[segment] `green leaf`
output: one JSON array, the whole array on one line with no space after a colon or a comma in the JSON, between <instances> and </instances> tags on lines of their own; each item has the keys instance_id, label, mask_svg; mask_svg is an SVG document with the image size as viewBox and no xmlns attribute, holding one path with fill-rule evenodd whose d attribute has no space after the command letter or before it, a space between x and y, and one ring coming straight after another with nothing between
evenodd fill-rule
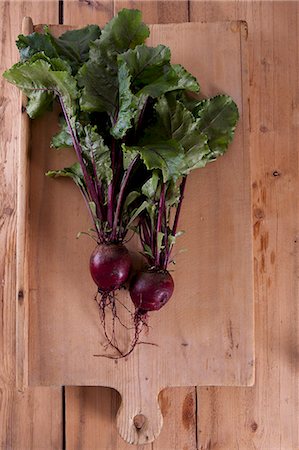
<instances>
[{"instance_id":1,"label":"green leaf","mask_svg":"<svg viewBox=\"0 0 299 450\"><path fill-rule=\"evenodd\" d=\"M171 54L169 48L163 45L159 45L156 47L148 47L143 44L137 46L133 50L131 49L119 56L117 61L126 62L129 71L132 76L132 85L136 92L142 87L153 82L162 76L165 71L165 67L170 67L170 60Z\"/></svg>"},{"instance_id":2,"label":"green leaf","mask_svg":"<svg viewBox=\"0 0 299 450\"><path fill-rule=\"evenodd\" d=\"M68 126L64 118L65 117L60 117L59 121L60 125L60 131L52 137L51 142L51 147L58 149L62 148L71 147L73 146L73 144L71 136L69 132Z\"/></svg>"},{"instance_id":3,"label":"green leaf","mask_svg":"<svg viewBox=\"0 0 299 450\"><path fill-rule=\"evenodd\" d=\"M33 60L29 60L24 62L19 62L6 71L3 75L8 81L14 84L24 92L29 97L30 101L29 113L34 114L35 118L38 110L38 112L44 111L44 105L41 109L40 102L40 97L35 94L38 92L45 92L49 93L49 96L43 98L43 103L46 101L48 105L50 101L50 95L54 97L58 95L62 98L68 114L71 117L75 115L76 107L76 100L78 96L76 81L67 71L56 71L52 69L50 62L43 60L35 60L33 55ZM38 106L34 106L36 102Z\"/></svg>"},{"instance_id":4,"label":"green leaf","mask_svg":"<svg viewBox=\"0 0 299 450\"><path fill-rule=\"evenodd\" d=\"M156 98L168 92L187 89L194 92L199 92L199 86L196 78L184 69L183 66L177 64L177 65L164 66L164 70L162 75L158 79L154 80L149 84L144 86L136 95L147 95L153 98Z\"/></svg>"},{"instance_id":5,"label":"green leaf","mask_svg":"<svg viewBox=\"0 0 299 450\"><path fill-rule=\"evenodd\" d=\"M177 238L183 235L185 232L181 230L182 231L178 231L175 235L174 237L172 234L169 234L168 236L168 241L169 247L173 246L175 243ZM186 249L182 249L178 254L182 251L186 251Z\"/></svg>"},{"instance_id":6,"label":"green leaf","mask_svg":"<svg viewBox=\"0 0 299 450\"><path fill-rule=\"evenodd\" d=\"M166 205L169 207L177 205L179 201L180 197L180 188L179 184L172 180L170 180L167 185L166 198Z\"/></svg>"},{"instance_id":7,"label":"green leaf","mask_svg":"<svg viewBox=\"0 0 299 450\"><path fill-rule=\"evenodd\" d=\"M127 130L132 127L132 121L137 113L137 100L131 91L130 87L131 81L131 76L128 69L127 65L125 61L121 61L119 64L118 76L119 88L119 105L117 118L116 122L112 128L110 132L116 139L120 139L126 134Z\"/></svg>"},{"instance_id":8,"label":"green leaf","mask_svg":"<svg viewBox=\"0 0 299 450\"><path fill-rule=\"evenodd\" d=\"M198 119L199 128L201 132L207 135L208 139L208 144L211 151L210 160L213 160L224 153L233 138L235 129L239 118L239 115L237 106L230 96L226 95L219 95L212 98L200 101L194 111L194 114Z\"/></svg>"},{"instance_id":9,"label":"green leaf","mask_svg":"<svg viewBox=\"0 0 299 450\"><path fill-rule=\"evenodd\" d=\"M198 98L196 98L190 95L188 91L178 91L176 94L176 99L182 103L185 107L186 108L193 113L193 112L198 105L199 101Z\"/></svg>"},{"instance_id":10,"label":"green leaf","mask_svg":"<svg viewBox=\"0 0 299 450\"><path fill-rule=\"evenodd\" d=\"M63 62L64 59L69 63L74 73L76 73L78 69L88 58L90 46L90 43L99 38L101 33L100 28L96 25L90 25L77 30L71 30L66 32L57 38L52 35L46 26L43 33L39 33L35 32L27 36L19 35L16 43L20 53L21 60L29 60L35 53L43 52L48 58L56 58Z\"/></svg>"},{"instance_id":11,"label":"green leaf","mask_svg":"<svg viewBox=\"0 0 299 450\"><path fill-rule=\"evenodd\" d=\"M167 92L177 88L178 77L174 71L171 66L166 66L161 76L147 85L140 89L136 95L141 96L148 96L153 98L157 98L163 94Z\"/></svg>"},{"instance_id":12,"label":"green leaf","mask_svg":"<svg viewBox=\"0 0 299 450\"><path fill-rule=\"evenodd\" d=\"M149 34L149 29L142 21L141 13L139 10L127 9L122 9L111 21L106 24L102 31L101 37L91 45L90 56L90 60L98 60L99 58L116 69L117 65L117 55L135 47L139 44L144 43Z\"/></svg>"},{"instance_id":13,"label":"green leaf","mask_svg":"<svg viewBox=\"0 0 299 450\"><path fill-rule=\"evenodd\" d=\"M123 158L123 162L124 170L127 170L129 166L138 154L138 150L135 149L131 147L127 147L125 144L122 144Z\"/></svg>"},{"instance_id":14,"label":"green leaf","mask_svg":"<svg viewBox=\"0 0 299 450\"><path fill-rule=\"evenodd\" d=\"M81 146L85 157L87 157L88 161L94 162L96 169L97 177L101 180L105 180L106 184L110 184L113 176L111 166L110 150L108 146L104 142L102 136L97 133L95 126L88 125L84 127L84 137L81 138Z\"/></svg>"},{"instance_id":15,"label":"green leaf","mask_svg":"<svg viewBox=\"0 0 299 450\"><path fill-rule=\"evenodd\" d=\"M155 170L153 170L152 175L150 179L146 181L142 187L142 194L146 196L147 198L151 200L155 199L156 194L159 182L159 175L157 171Z\"/></svg>"},{"instance_id":16,"label":"green leaf","mask_svg":"<svg viewBox=\"0 0 299 450\"><path fill-rule=\"evenodd\" d=\"M147 208L149 202L145 201L137 208L133 212L127 225L127 229L141 213L143 211Z\"/></svg>"},{"instance_id":17,"label":"green leaf","mask_svg":"<svg viewBox=\"0 0 299 450\"><path fill-rule=\"evenodd\" d=\"M90 112L106 112L113 118L116 112L118 95L118 80L116 75L110 73L107 67L101 62L88 61L87 63L82 66L78 73L78 80L79 86L83 87L83 91L80 100L80 104L83 111Z\"/></svg>"},{"instance_id":18,"label":"green leaf","mask_svg":"<svg viewBox=\"0 0 299 450\"><path fill-rule=\"evenodd\" d=\"M29 117L33 119L52 109L53 101L54 97L52 92L34 91L30 92L27 92L28 100L26 108L27 114L28 112Z\"/></svg>"},{"instance_id":19,"label":"green leaf","mask_svg":"<svg viewBox=\"0 0 299 450\"><path fill-rule=\"evenodd\" d=\"M163 248L162 244L164 236L164 233L162 232L158 232L157 235L157 251L159 255L161 250Z\"/></svg>"},{"instance_id":20,"label":"green leaf","mask_svg":"<svg viewBox=\"0 0 299 450\"><path fill-rule=\"evenodd\" d=\"M28 35L19 35L16 44L19 50L20 56L21 61L27 60L31 58L35 54L40 52L44 52L46 56L50 58L54 58L59 56L59 55L52 42L50 34L44 34L35 32Z\"/></svg>"},{"instance_id":21,"label":"green leaf","mask_svg":"<svg viewBox=\"0 0 299 450\"><path fill-rule=\"evenodd\" d=\"M101 36L101 31L98 25L89 25L85 27L77 30L71 30L67 31L57 38L51 35L51 40L59 56L69 61L72 67L74 72L76 73L79 67L87 60L89 56L90 44Z\"/></svg>"},{"instance_id":22,"label":"green leaf","mask_svg":"<svg viewBox=\"0 0 299 450\"><path fill-rule=\"evenodd\" d=\"M154 257L151 249L147 244L143 244L143 249L145 250L140 254L142 254L146 256L150 256L150 258L154 259Z\"/></svg>"},{"instance_id":23,"label":"green leaf","mask_svg":"<svg viewBox=\"0 0 299 450\"><path fill-rule=\"evenodd\" d=\"M162 173L163 177L163 181L166 182L171 179L177 179L181 174L181 168L183 161L184 157L184 153L182 148L177 142L173 140L163 142L154 144L151 144L140 147L125 147L125 151L134 152L139 153L147 169L151 170L156 169L160 169Z\"/></svg>"},{"instance_id":24,"label":"green leaf","mask_svg":"<svg viewBox=\"0 0 299 450\"><path fill-rule=\"evenodd\" d=\"M140 88L162 76L165 71L165 65L170 66L169 62L170 58L170 51L167 47L160 45L154 48L142 44L133 49L130 49L124 53L119 55L117 60L118 64L119 98L119 104L117 120L115 124L112 128L111 133L115 138L122 138L130 127L132 127L132 120L136 117L138 110L143 109L137 98L133 93L138 91ZM145 102L145 96L142 95L142 101Z\"/></svg>"},{"instance_id":25,"label":"green leaf","mask_svg":"<svg viewBox=\"0 0 299 450\"><path fill-rule=\"evenodd\" d=\"M91 201L91 202L88 203L89 205L90 210L94 218L97 218L96 207L95 203Z\"/></svg>"},{"instance_id":26,"label":"green leaf","mask_svg":"<svg viewBox=\"0 0 299 450\"><path fill-rule=\"evenodd\" d=\"M28 114L31 118L35 118L41 115L45 112L51 110L53 104L54 96L52 91L34 91L30 90L27 91L23 90L28 97L28 101L26 109ZM56 58L50 59L42 52L36 53L30 58L30 63L41 60L46 62L51 66L51 70L58 71L64 71L71 72L70 66L65 62L60 59ZM17 64L22 65L22 62ZM4 73L5 78L6 73Z\"/></svg>"},{"instance_id":27,"label":"green leaf","mask_svg":"<svg viewBox=\"0 0 299 450\"><path fill-rule=\"evenodd\" d=\"M182 159L181 165L178 169L179 175L187 175L190 171L199 167L203 167L208 161L207 156L211 153L207 143L207 136L200 130L198 122L191 113L181 102L177 101L175 95L169 94L160 98L157 103L155 108L157 114L156 123L147 129L141 141L141 145L158 142L160 136L164 136L165 140L172 140L182 147L185 154Z\"/></svg>"},{"instance_id":28,"label":"green leaf","mask_svg":"<svg viewBox=\"0 0 299 450\"><path fill-rule=\"evenodd\" d=\"M118 89L119 85L117 56L131 48L132 50L137 45L143 43L149 34L149 29L141 20L141 12L137 10L133 10L123 9L105 26L99 39L92 43L89 54L90 60L80 69L78 78L83 90L81 102L81 106L84 111L106 111L110 116L112 120L115 120L115 115L118 109ZM123 90L122 94L123 110L128 109L128 100ZM121 128L123 126L120 122L114 131L117 135L123 133L117 127ZM127 124L125 112L119 121L125 120Z\"/></svg>"},{"instance_id":29,"label":"green leaf","mask_svg":"<svg viewBox=\"0 0 299 450\"><path fill-rule=\"evenodd\" d=\"M187 90L193 92L199 93L200 89L199 83L195 77L185 69L182 65L178 64L173 64L172 67L176 74L178 78L177 87L171 90L180 89Z\"/></svg>"},{"instance_id":30,"label":"green leaf","mask_svg":"<svg viewBox=\"0 0 299 450\"><path fill-rule=\"evenodd\" d=\"M129 192L125 200L123 207L123 211L127 211L129 207L130 206L141 196L140 192L136 191L132 191L130 192Z\"/></svg>"},{"instance_id":31,"label":"green leaf","mask_svg":"<svg viewBox=\"0 0 299 450\"><path fill-rule=\"evenodd\" d=\"M85 183L82 171L79 163L77 162L70 167L58 170L52 170L47 172L46 175L47 176L54 178L61 177L67 177L72 179L80 189L85 191L86 189Z\"/></svg>"}]
</instances>

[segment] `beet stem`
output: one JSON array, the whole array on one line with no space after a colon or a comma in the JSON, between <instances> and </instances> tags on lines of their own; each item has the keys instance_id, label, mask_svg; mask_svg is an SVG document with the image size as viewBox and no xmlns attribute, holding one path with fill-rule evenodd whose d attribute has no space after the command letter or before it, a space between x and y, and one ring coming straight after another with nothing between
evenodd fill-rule
<instances>
[{"instance_id":1,"label":"beet stem","mask_svg":"<svg viewBox=\"0 0 299 450\"><path fill-rule=\"evenodd\" d=\"M94 186L90 176L89 175L84 161L82 155L82 149L79 141L75 131L72 127L69 116L68 116L62 97L56 92L58 96L64 116L68 126L72 139L75 151L83 173L86 182L87 188L92 198L96 205L98 205L98 201Z\"/></svg>"},{"instance_id":2,"label":"beet stem","mask_svg":"<svg viewBox=\"0 0 299 450\"><path fill-rule=\"evenodd\" d=\"M164 213L165 193L165 183L162 184L162 185L160 197L158 215L157 221L156 238L157 241L155 259L155 264L158 268L159 264L160 254L158 247L158 243L159 233L161 230L163 213Z\"/></svg>"},{"instance_id":3,"label":"beet stem","mask_svg":"<svg viewBox=\"0 0 299 450\"><path fill-rule=\"evenodd\" d=\"M114 217L113 228L112 237L112 241L116 240L117 232L117 227L120 215L121 207L122 207L125 190L127 186L131 173L136 163L139 159L139 155L133 159L125 173L122 180L119 194L117 203L116 212Z\"/></svg>"},{"instance_id":4,"label":"beet stem","mask_svg":"<svg viewBox=\"0 0 299 450\"><path fill-rule=\"evenodd\" d=\"M180 187L180 197L179 202L177 207L172 230L172 236L175 236L177 231L178 223L182 205L182 202L184 198L185 187L186 187L187 176L184 176L182 180ZM165 268L167 267L173 246L174 245L171 245L168 251L167 255L165 259Z\"/></svg>"},{"instance_id":5,"label":"beet stem","mask_svg":"<svg viewBox=\"0 0 299 450\"><path fill-rule=\"evenodd\" d=\"M182 180L180 187L180 197L178 205L175 216L174 223L172 231L172 235L175 236L177 231L178 222L182 205L183 197L184 199L184 194L186 183L187 177L185 176Z\"/></svg>"}]
</instances>

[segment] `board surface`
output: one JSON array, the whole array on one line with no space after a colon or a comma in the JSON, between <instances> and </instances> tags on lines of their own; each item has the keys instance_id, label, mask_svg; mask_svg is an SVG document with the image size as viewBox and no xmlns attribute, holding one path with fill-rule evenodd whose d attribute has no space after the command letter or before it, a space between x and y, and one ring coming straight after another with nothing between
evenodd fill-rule
<instances>
[{"instance_id":1,"label":"board surface","mask_svg":"<svg viewBox=\"0 0 299 450\"><path fill-rule=\"evenodd\" d=\"M253 380L253 298L249 153L248 144L246 26L239 22L218 24L204 24L200 23L151 26L151 45L162 43L171 47L172 61L181 63L200 80L203 96L210 96L222 92L232 95L240 108L241 118L234 142L227 154L204 169L198 170L189 177L180 226L188 232L178 241L177 250L187 247L187 252L178 255L174 275L176 287L175 293L168 305L150 319L150 332L141 339L157 345L140 345L128 359L117 362L92 356L100 351L104 341L93 296L95 290L88 272L88 259L94 244L86 239L75 240L77 232L90 227L83 203L74 186L64 180L51 180L43 176L46 170L65 166L74 159L70 151L55 152L48 150L50 136L57 127L57 113L32 123L29 202L30 206L29 249L29 309L30 315L29 338L29 383L33 385L100 385L115 387L123 397L122 410L129 413L133 403L134 415L151 407L155 409L156 395L165 386L212 385L251 385ZM160 417L157 413L157 424L152 428L158 430Z\"/></svg>"}]
</instances>

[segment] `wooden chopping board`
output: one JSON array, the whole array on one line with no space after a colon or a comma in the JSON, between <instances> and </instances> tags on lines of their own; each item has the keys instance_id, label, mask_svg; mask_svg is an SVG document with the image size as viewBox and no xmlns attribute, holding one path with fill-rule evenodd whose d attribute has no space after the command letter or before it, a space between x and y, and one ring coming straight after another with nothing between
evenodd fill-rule
<instances>
[{"instance_id":1,"label":"wooden chopping board","mask_svg":"<svg viewBox=\"0 0 299 450\"><path fill-rule=\"evenodd\" d=\"M94 243L87 238L76 239L77 232L91 227L80 195L72 183L62 179L53 180L43 176L47 170L65 167L75 159L70 150L55 151L49 149L50 138L57 128L57 110L51 115L29 123L26 113L22 113L22 142L20 150L18 188L17 329L18 385L38 385L49 386L66 385L107 386L117 389L123 398L117 419L118 430L124 439L134 444L151 442L158 435L162 425L162 418L157 399L159 393L164 387L198 385L252 385L254 376L253 309L253 278L250 161L248 136L249 124L248 104L247 29L244 22L224 22L220 23L194 23L151 25L151 36L147 45L165 44L171 48L173 62L182 64L199 79L203 96L211 96L221 93L230 94L238 105L241 117L234 140L227 154L205 168L193 172L188 179L185 199L179 228L187 232L178 240L176 263L174 268L175 292L170 302L160 312L151 314L149 332L142 335L142 341L153 345L140 344L128 358L116 361L93 356L103 351L104 338L94 298L95 287L89 275L88 262ZM52 31L57 35L72 27L53 26ZM121 292L120 297L122 302L130 305L129 294ZM30 32L31 22L25 18L23 32ZM135 240L127 244L133 252L137 250Z\"/></svg>"}]
</instances>

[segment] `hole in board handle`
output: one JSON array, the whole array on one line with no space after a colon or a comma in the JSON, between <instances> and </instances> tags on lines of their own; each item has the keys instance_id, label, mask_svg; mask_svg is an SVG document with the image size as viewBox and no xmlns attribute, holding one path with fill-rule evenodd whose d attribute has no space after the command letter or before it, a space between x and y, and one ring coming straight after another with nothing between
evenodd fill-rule
<instances>
[{"instance_id":1,"label":"hole in board handle","mask_svg":"<svg viewBox=\"0 0 299 450\"><path fill-rule=\"evenodd\" d=\"M135 426L137 430L139 430L143 427L146 420L145 416L142 414L137 414L133 419L134 426Z\"/></svg>"}]
</instances>

